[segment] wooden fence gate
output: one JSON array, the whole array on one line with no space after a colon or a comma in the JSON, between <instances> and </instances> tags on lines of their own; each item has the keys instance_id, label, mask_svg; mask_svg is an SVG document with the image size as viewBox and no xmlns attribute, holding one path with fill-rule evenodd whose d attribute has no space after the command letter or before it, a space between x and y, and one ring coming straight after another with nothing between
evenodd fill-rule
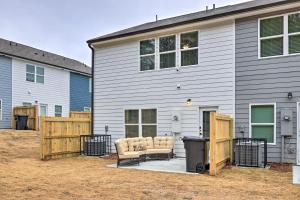
<instances>
[{"instance_id":1,"label":"wooden fence gate","mask_svg":"<svg viewBox=\"0 0 300 200\"><path fill-rule=\"evenodd\" d=\"M41 159L46 160L56 158L68 157L80 154L81 149L80 144L80 135L91 135L90 119L78 118L49 117L40 117L40 126L41 148Z\"/></svg>"},{"instance_id":2,"label":"wooden fence gate","mask_svg":"<svg viewBox=\"0 0 300 200\"><path fill-rule=\"evenodd\" d=\"M210 167L209 171L210 175L217 175L218 171L224 167L227 163L232 162L232 153L233 131L233 119L229 116L211 112L210 115Z\"/></svg>"},{"instance_id":3,"label":"wooden fence gate","mask_svg":"<svg viewBox=\"0 0 300 200\"><path fill-rule=\"evenodd\" d=\"M16 129L16 124L15 115L19 115L28 116L28 121L27 123L28 129L33 130L39 130L39 116L38 118L39 113L38 106L21 106L17 107L14 107L12 113L12 129Z\"/></svg>"}]
</instances>

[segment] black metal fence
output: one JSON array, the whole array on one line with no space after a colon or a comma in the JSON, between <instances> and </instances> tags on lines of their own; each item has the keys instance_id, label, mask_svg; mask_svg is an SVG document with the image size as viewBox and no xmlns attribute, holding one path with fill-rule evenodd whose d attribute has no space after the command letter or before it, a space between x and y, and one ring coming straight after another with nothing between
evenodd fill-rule
<instances>
[{"instance_id":1,"label":"black metal fence","mask_svg":"<svg viewBox=\"0 0 300 200\"><path fill-rule=\"evenodd\" d=\"M249 138L235 138L237 139L233 139L233 163L234 165L250 167L266 167L267 163L267 140L265 139Z\"/></svg>"},{"instance_id":2,"label":"black metal fence","mask_svg":"<svg viewBox=\"0 0 300 200\"><path fill-rule=\"evenodd\" d=\"M80 139L80 145L81 155L92 156L101 156L110 155L112 147L111 146L111 135L90 135L88 136L81 136Z\"/></svg>"}]
</instances>

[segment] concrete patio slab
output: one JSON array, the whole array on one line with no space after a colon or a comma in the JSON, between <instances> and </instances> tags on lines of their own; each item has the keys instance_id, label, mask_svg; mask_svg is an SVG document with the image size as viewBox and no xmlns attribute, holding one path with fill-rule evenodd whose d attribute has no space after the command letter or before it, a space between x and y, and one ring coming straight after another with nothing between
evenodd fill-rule
<instances>
[{"instance_id":1,"label":"concrete patio slab","mask_svg":"<svg viewBox=\"0 0 300 200\"><path fill-rule=\"evenodd\" d=\"M145 170L163 172L182 173L192 174L196 174L198 173L194 173L186 172L186 163L185 158L173 158L175 159L167 160L152 160L144 162L141 162L140 165L133 165L123 166L119 166L119 168L130 169ZM116 168L117 167L116 164L111 164L113 165L108 165L108 167L112 167Z\"/></svg>"}]
</instances>

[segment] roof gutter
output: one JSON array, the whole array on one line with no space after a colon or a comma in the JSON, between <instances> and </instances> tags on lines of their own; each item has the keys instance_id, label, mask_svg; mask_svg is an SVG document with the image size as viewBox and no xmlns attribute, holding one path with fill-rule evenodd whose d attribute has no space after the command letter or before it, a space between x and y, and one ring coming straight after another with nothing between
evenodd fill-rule
<instances>
[{"instance_id":1,"label":"roof gutter","mask_svg":"<svg viewBox=\"0 0 300 200\"><path fill-rule=\"evenodd\" d=\"M91 44L88 44L88 45L91 50L92 54L91 58L92 57L91 65L92 69L92 85L91 92L92 90L91 99L91 135L94 135L94 51L95 51Z\"/></svg>"},{"instance_id":2,"label":"roof gutter","mask_svg":"<svg viewBox=\"0 0 300 200\"><path fill-rule=\"evenodd\" d=\"M3 52L0 51L0 55L1 54L8 56L22 59L27 60L34 62L37 62L42 64L49 65L54 67L63 69L67 70L81 74L88 76L91 76L91 74L86 73L76 70L70 69L66 67L61 66L49 63L36 60L24 57L11 54Z\"/></svg>"},{"instance_id":3,"label":"roof gutter","mask_svg":"<svg viewBox=\"0 0 300 200\"><path fill-rule=\"evenodd\" d=\"M252 7L238 10L230 11L223 13L213 15L194 19L180 22L151 28L132 32L101 38L91 39L87 41L88 44L92 44L97 42L101 42L110 40L122 38L145 33L159 30L164 29L171 28L177 26L189 24L204 21L233 15L254 11L260 9L268 8L270 7L283 5L295 2L299 2L299 0L290 0L288 1L276 2L268 4Z\"/></svg>"}]
</instances>

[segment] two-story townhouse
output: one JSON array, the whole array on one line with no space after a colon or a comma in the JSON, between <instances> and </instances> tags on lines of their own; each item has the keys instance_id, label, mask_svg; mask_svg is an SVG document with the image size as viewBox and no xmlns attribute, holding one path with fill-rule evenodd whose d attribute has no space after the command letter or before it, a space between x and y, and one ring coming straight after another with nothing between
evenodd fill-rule
<instances>
[{"instance_id":1,"label":"two-story townhouse","mask_svg":"<svg viewBox=\"0 0 300 200\"><path fill-rule=\"evenodd\" d=\"M68 116L70 111L80 111L87 110L91 107L90 103L91 95L90 90L91 68L78 61L61 56L4 39L0 39L0 124L0 128L11 128L11 112L13 107L18 106L39 105L40 116Z\"/></svg>"},{"instance_id":2,"label":"two-story townhouse","mask_svg":"<svg viewBox=\"0 0 300 200\"><path fill-rule=\"evenodd\" d=\"M236 120L235 133L236 137L263 137L268 139L269 161L274 162L280 162L281 143L280 138L281 132L280 125L276 121L282 108L294 108L293 115L293 133L284 143L288 145L284 151L293 151L285 161L295 162L296 153L293 149L296 145L296 108L298 99L297 72L297 56L288 56L288 42L296 54L299 43L297 39L298 27L297 15L293 15L294 21L289 22L289 14L281 19L261 21L264 17L291 12L300 11L300 2L293 0L286 1L282 0L260 0L212 9L157 21L144 24L95 38L88 41L93 54L93 87L94 95L93 102L94 116L93 125L94 133L102 133L107 127L114 140L121 137L151 136L171 134L176 136L175 153L179 156L184 156L183 144L180 139L185 135L194 136L206 136L209 131L209 113L216 111L232 115ZM292 33L281 22L285 24L293 23ZM293 96L292 100L286 98L289 90ZM249 119L251 115L259 123L252 123ZM272 129L276 136L268 136ZM251 126L252 134L247 134ZM265 118L270 121L264 123ZM263 58L274 55L272 58ZM277 54L283 56L277 58Z\"/></svg>"}]
</instances>

